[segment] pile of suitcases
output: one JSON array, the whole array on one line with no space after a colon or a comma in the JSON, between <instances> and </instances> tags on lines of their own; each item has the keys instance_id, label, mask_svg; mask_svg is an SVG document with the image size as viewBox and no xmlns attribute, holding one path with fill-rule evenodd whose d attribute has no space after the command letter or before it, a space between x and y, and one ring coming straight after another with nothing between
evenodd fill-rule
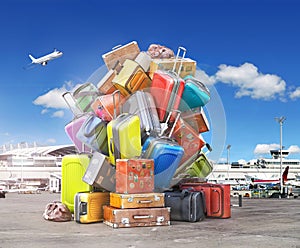
<instances>
[{"instance_id":1,"label":"pile of suitcases","mask_svg":"<svg viewBox=\"0 0 300 248\"><path fill-rule=\"evenodd\" d=\"M62 160L62 179L61 200L74 214L74 219L80 223L102 222L113 227L120 227L164 225L170 225L170 220L195 221L203 220L205 216L224 218L230 217L230 192L229 185L218 185L193 182L189 178L204 178L212 172L212 165L203 151L204 147L211 148L203 139L201 133L209 131L209 123L203 108L210 99L209 89L195 77L196 61L185 57L186 49L180 46L175 57L174 51L164 46L154 44L150 45L147 51L141 51L137 42L133 41L125 45L116 47L102 56L108 71L97 84L86 82L72 92L65 92L63 96L75 118L65 126L65 131L78 150L78 154L64 156Z\"/></svg>"}]
</instances>

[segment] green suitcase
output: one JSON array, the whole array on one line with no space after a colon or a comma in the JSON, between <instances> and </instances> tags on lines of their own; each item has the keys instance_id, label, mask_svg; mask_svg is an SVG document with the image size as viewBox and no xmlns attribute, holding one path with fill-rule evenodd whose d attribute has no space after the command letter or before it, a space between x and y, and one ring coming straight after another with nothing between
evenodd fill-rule
<instances>
[{"instance_id":1,"label":"green suitcase","mask_svg":"<svg viewBox=\"0 0 300 248\"><path fill-rule=\"evenodd\" d=\"M69 155L65 155L62 159L62 169L61 192L61 202L65 204L73 214L74 212L74 197L78 192L91 191L93 190L93 186L91 186L83 181L82 178L89 164L90 160L90 156L87 154L73 154Z\"/></svg>"}]
</instances>

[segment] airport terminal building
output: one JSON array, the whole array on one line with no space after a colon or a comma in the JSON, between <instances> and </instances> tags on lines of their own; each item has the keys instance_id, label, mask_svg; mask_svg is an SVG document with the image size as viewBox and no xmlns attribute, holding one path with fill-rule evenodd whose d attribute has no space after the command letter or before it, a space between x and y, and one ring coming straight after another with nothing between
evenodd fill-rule
<instances>
[{"instance_id":1,"label":"airport terminal building","mask_svg":"<svg viewBox=\"0 0 300 248\"><path fill-rule=\"evenodd\" d=\"M24 186L28 185L40 187L47 187L49 188L54 187L54 191L60 190L61 168L61 162L64 155L77 153L74 145L39 146L33 145L31 147L26 143L19 144L15 147L11 146L7 149L4 145L0 152L0 180L3 184L5 183L8 188L15 187L20 187L21 183Z\"/></svg>"}]
</instances>

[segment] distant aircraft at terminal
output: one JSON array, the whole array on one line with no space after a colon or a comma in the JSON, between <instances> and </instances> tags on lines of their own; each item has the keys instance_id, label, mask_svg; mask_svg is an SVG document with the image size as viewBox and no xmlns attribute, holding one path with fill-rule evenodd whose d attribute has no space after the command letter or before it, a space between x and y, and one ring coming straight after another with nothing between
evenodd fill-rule
<instances>
[{"instance_id":1,"label":"distant aircraft at terminal","mask_svg":"<svg viewBox=\"0 0 300 248\"><path fill-rule=\"evenodd\" d=\"M39 65L46 66L48 62L49 61L60 57L64 54L62 52L55 49L53 49L55 50L51 53L38 58L33 57L30 53L29 56L32 61L31 64L30 64L24 69L29 68L34 65L41 64Z\"/></svg>"}]
</instances>

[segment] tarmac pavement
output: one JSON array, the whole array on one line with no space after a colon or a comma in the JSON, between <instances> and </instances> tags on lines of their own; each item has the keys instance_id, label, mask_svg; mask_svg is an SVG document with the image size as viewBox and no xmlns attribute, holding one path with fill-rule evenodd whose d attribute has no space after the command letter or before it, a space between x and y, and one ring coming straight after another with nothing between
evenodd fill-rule
<instances>
[{"instance_id":1,"label":"tarmac pavement","mask_svg":"<svg viewBox=\"0 0 300 248\"><path fill-rule=\"evenodd\" d=\"M186 247L220 247L224 248L231 247L245 247L300 248L300 199L251 199L243 198L242 207L238 207L238 198L232 198L231 219L215 219L207 218L203 221L195 223L172 221L170 226L124 228L114 229L102 223L88 224L79 224L74 221L64 222L52 222L43 219L42 215L47 204L55 200L60 200L60 194L44 192L40 194L29 194L7 193L5 198L0 198L0 248L36 248L48 248L52 247L61 248L70 247L74 248L79 247L92 248L96 247L137 248L159 247L163 248Z\"/></svg>"}]
</instances>

